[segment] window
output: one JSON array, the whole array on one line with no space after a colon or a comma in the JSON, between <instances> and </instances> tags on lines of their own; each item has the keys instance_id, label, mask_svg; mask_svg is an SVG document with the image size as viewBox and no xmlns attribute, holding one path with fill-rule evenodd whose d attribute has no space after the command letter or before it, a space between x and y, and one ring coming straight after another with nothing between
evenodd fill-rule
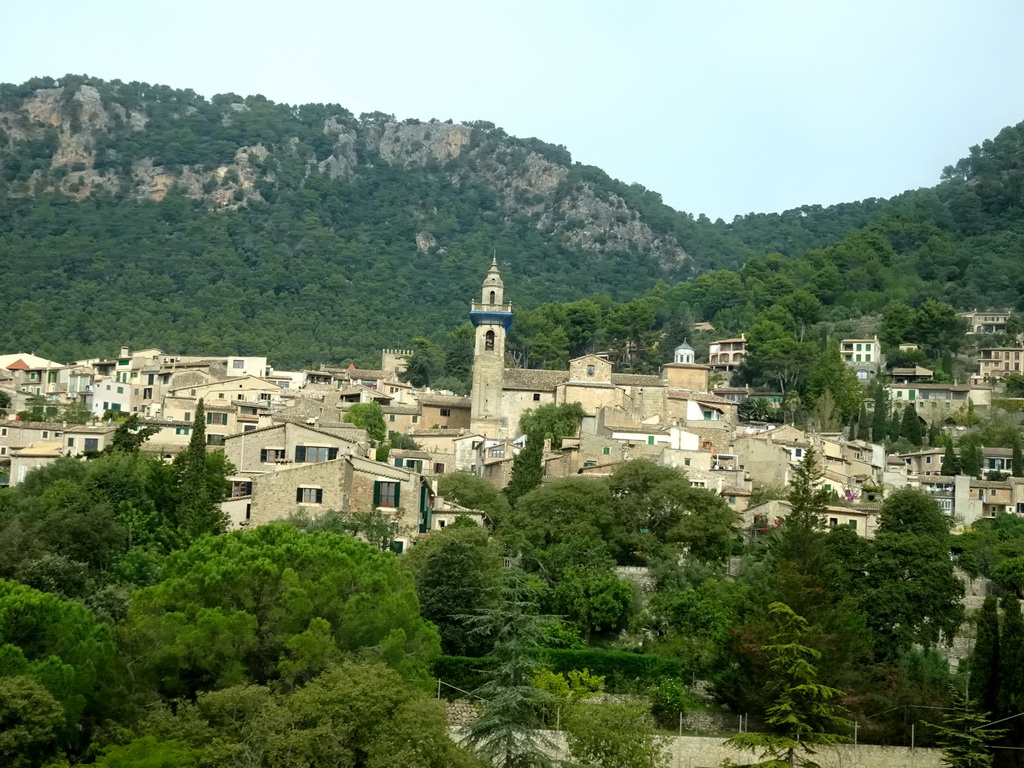
<instances>
[{"instance_id":1,"label":"window","mask_svg":"<svg viewBox=\"0 0 1024 768\"><path fill-rule=\"evenodd\" d=\"M233 369L243 369L245 364L243 359L236 359L232 361L232 365Z\"/></svg>"},{"instance_id":2,"label":"window","mask_svg":"<svg viewBox=\"0 0 1024 768\"><path fill-rule=\"evenodd\" d=\"M847 524L849 527L855 531L857 530L857 521L855 520L849 520Z\"/></svg>"},{"instance_id":3,"label":"window","mask_svg":"<svg viewBox=\"0 0 1024 768\"><path fill-rule=\"evenodd\" d=\"M655 441L655 436L651 435L650 434L647 438L647 444L650 445L654 445Z\"/></svg>"},{"instance_id":4,"label":"window","mask_svg":"<svg viewBox=\"0 0 1024 768\"><path fill-rule=\"evenodd\" d=\"M334 447L312 446L301 446L296 446L295 453L295 461L298 463L313 463L326 461L336 459L338 454L338 448Z\"/></svg>"},{"instance_id":5,"label":"window","mask_svg":"<svg viewBox=\"0 0 1024 768\"><path fill-rule=\"evenodd\" d=\"M388 481L377 481L374 483L373 500L373 507L397 508L399 504L400 494L400 486L398 482Z\"/></svg>"},{"instance_id":6,"label":"window","mask_svg":"<svg viewBox=\"0 0 1024 768\"><path fill-rule=\"evenodd\" d=\"M838 518L832 517L830 518L829 519L829 523L830 527L836 527L838 524Z\"/></svg>"},{"instance_id":7,"label":"window","mask_svg":"<svg viewBox=\"0 0 1024 768\"><path fill-rule=\"evenodd\" d=\"M0 430L0 436L7 436L8 434L8 430L7 428L3 428L1 429Z\"/></svg>"},{"instance_id":8,"label":"window","mask_svg":"<svg viewBox=\"0 0 1024 768\"><path fill-rule=\"evenodd\" d=\"M691 462L691 459L687 458L685 458L684 461L684 466L690 466Z\"/></svg>"},{"instance_id":9,"label":"window","mask_svg":"<svg viewBox=\"0 0 1024 768\"><path fill-rule=\"evenodd\" d=\"M49 431L45 430L41 432L42 439L47 439L49 436Z\"/></svg>"},{"instance_id":10,"label":"window","mask_svg":"<svg viewBox=\"0 0 1024 768\"><path fill-rule=\"evenodd\" d=\"M925 459L925 463L929 464L932 463L932 457L930 456L926 456Z\"/></svg>"},{"instance_id":11,"label":"window","mask_svg":"<svg viewBox=\"0 0 1024 768\"><path fill-rule=\"evenodd\" d=\"M147 385L152 386L155 382L155 374L148 374L147 377Z\"/></svg>"},{"instance_id":12,"label":"window","mask_svg":"<svg viewBox=\"0 0 1024 768\"><path fill-rule=\"evenodd\" d=\"M795 447L794 452L795 457L800 458L803 456L803 449L801 448L796 448Z\"/></svg>"},{"instance_id":13,"label":"window","mask_svg":"<svg viewBox=\"0 0 1024 768\"><path fill-rule=\"evenodd\" d=\"M389 546L389 550L396 554L402 554L404 550L404 542L400 541L393 541Z\"/></svg>"},{"instance_id":14,"label":"window","mask_svg":"<svg viewBox=\"0 0 1024 768\"><path fill-rule=\"evenodd\" d=\"M855 347L856 351L861 351L862 349L862 344L858 343L857 343Z\"/></svg>"},{"instance_id":15,"label":"window","mask_svg":"<svg viewBox=\"0 0 1024 768\"><path fill-rule=\"evenodd\" d=\"M225 393L221 392L222 393L218 393L218 398L221 399L225 399Z\"/></svg>"},{"instance_id":16,"label":"window","mask_svg":"<svg viewBox=\"0 0 1024 768\"><path fill-rule=\"evenodd\" d=\"M207 412L207 424L216 425L226 425L228 422L227 414L225 413Z\"/></svg>"},{"instance_id":17,"label":"window","mask_svg":"<svg viewBox=\"0 0 1024 768\"><path fill-rule=\"evenodd\" d=\"M259 394L259 399L262 400L267 401L271 400L271 394L269 393L264 392Z\"/></svg>"},{"instance_id":18,"label":"window","mask_svg":"<svg viewBox=\"0 0 1024 768\"><path fill-rule=\"evenodd\" d=\"M140 391L139 388L134 388L133 392L133 396L138 396Z\"/></svg>"},{"instance_id":19,"label":"window","mask_svg":"<svg viewBox=\"0 0 1024 768\"><path fill-rule=\"evenodd\" d=\"M216 434L207 434L207 445L222 446L224 445L224 435Z\"/></svg>"},{"instance_id":20,"label":"window","mask_svg":"<svg viewBox=\"0 0 1024 768\"><path fill-rule=\"evenodd\" d=\"M67 446L71 448L74 448L75 444L75 440L72 436L67 439Z\"/></svg>"},{"instance_id":21,"label":"window","mask_svg":"<svg viewBox=\"0 0 1024 768\"><path fill-rule=\"evenodd\" d=\"M232 481L231 497L247 496L252 494L252 481Z\"/></svg>"},{"instance_id":22,"label":"window","mask_svg":"<svg viewBox=\"0 0 1024 768\"><path fill-rule=\"evenodd\" d=\"M434 474L445 474L445 464L441 463L434 463Z\"/></svg>"},{"instance_id":23,"label":"window","mask_svg":"<svg viewBox=\"0 0 1024 768\"><path fill-rule=\"evenodd\" d=\"M55 372L48 372L47 377L47 383L56 383L58 379L58 374Z\"/></svg>"},{"instance_id":24,"label":"window","mask_svg":"<svg viewBox=\"0 0 1024 768\"><path fill-rule=\"evenodd\" d=\"M736 496L733 495L728 497L728 503L733 504L737 503L736 502Z\"/></svg>"},{"instance_id":25,"label":"window","mask_svg":"<svg viewBox=\"0 0 1024 768\"><path fill-rule=\"evenodd\" d=\"M595 366L593 365L588 365L587 368L587 376L594 376L595 374Z\"/></svg>"},{"instance_id":26,"label":"window","mask_svg":"<svg viewBox=\"0 0 1024 768\"><path fill-rule=\"evenodd\" d=\"M540 401L541 397L539 393L534 393L533 396L533 401L537 402Z\"/></svg>"},{"instance_id":27,"label":"window","mask_svg":"<svg viewBox=\"0 0 1024 768\"><path fill-rule=\"evenodd\" d=\"M396 421L396 417L395 414L390 414L389 417L389 421L390 423L394 423Z\"/></svg>"},{"instance_id":28,"label":"window","mask_svg":"<svg viewBox=\"0 0 1024 768\"><path fill-rule=\"evenodd\" d=\"M123 387L118 386L116 391L117 391L118 394L123 394L124 390Z\"/></svg>"},{"instance_id":29,"label":"window","mask_svg":"<svg viewBox=\"0 0 1024 768\"><path fill-rule=\"evenodd\" d=\"M450 409L443 408L441 409L440 410L440 416L444 417L448 417L452 414L451 413Z\"/></svg>"},{"instance_id":30,"label":"window","mask_svg":"<svg viewBox=\"0 0 1024 768\"><path fill-rule=\"evenodd\" d=\"M412 424L417 424L419 419L419 415L413 415L411 419Z\"/></svg>"},{"instance_id":31,"label":"window","mask_svg":"<svg viewBox=\"0 0 1024 768\"><path fill-rule=\"evenodd\" d=\"M871 355L870 353L865 355L865 362L871 362Z\"/></svg>"},{"instance_id":32,"label":"window","mask_svg":"<svg viewBox=\"0 0 1024 768\"><path fill-rule=\"evenodd\" d=\"M186 421L192 421L192 414L189 412L185 412L184 415L183 420Z\"/></svg>"},{"instance_id":33,"label":"window","mask_svg":"<svg viewBox=\"0 0 1024 768\"><path fill-rule=\"evenodd\" d=\"M243 428L243 432L248 432L255 431L256 429L256 425L254 425L248 424L250 425L245 425Z\"/></svg>"},{"instance_id":34,"label":"window","mask_svg":"<svg viewBox=\"0 0 1024 768\"><path fill-rule=\"evenodd\" d=\"M505 458L505 450L504 446L499 446L490 449L488 453L491 458Z\"/></svg>"},{"instance_id":35,"label":"window","mask_svg":"<svg viewBox=\"0 0 1024 768\"><path fill-rule=\"evenodd\" d=\"M191 431L191 427L175 427L175 435L185 435L185 436L189 435Z\"/></svg>"},{"instance_id":36,"label":"window","mask_svg":"<svg viewBox=\"0 0 1024 768\"><path fill-rule=\"evenodd\" d=\"M260 450L260 461L263 463L272 463L286 459L286 453L284 448L265 448Z\"/></svg>"},{"instance_id":37,"label":"window","mask_svg":"<svg viewBox=\"0 0 1024 768\"><path fill-rule=\"evenodd\" d=\"M494 331L488 330L485 335L485 350L489 351L493 351L495 348L495 336Z\"/></svg>"},{"instance_id":38,"label":"window","mask_svg":"<svg viewBox=\"0 0 1024 768\"><path fill-rule=\"evenodd\" d=\"M494 304L496 303L496 292L492 290L492 291L489 292L489 304L493 305Z\"/></svg>"},{"instance_id":39,"label":"window","mask_svg":"<svg viewBox=\"0 0 1024 768\"><path fill-rule=\"evenodd\" d=\"M394 466L400 468L404 467L404 459L402 458L395 458L394 461Z\"/></svg>"},{"instance_id":40,"label":"window","mask_svg":"<svg viewBox=\"0 0 1024 768\"><path fill-rule=\"evenodd\" d=\"M196 389L191 389L190 392L190 394L192 397L196 396Z\"/></svg>"},{"instance_id":41,"label":"window","mask_svg":"<svg viewBox=\"0 0 1024 768\"><path fill-rule=\"evenodd\" d=\"M99 438L84 438L84 451L88 452L93 451L97 451L99 448Z\"/></svg>"},{"instance_id":42,"label":"window","mask_svg":"<svg viewBox=\"0 0 1024 768\"><path fill-rule=\"evenodd\" d=\"M244 394L242 393L240 393L236 395L236 399L239 400L244 400L245 398Z\"/></svg>"},{"instance_id":43,"label":"window","mask_svg":"<svg viewBox=\"0 0 1024 768\"><path fill-rule=\"evenodd\" d=\"M603 455L610 455L610 447L608 446L604 446L602 451Z\"/></svg>"},{"instance_id":44,"label":"window","mask_svg":"<svg viewBox=\"0 0 1024 768\"><path fill-rule=\"evenodd\" d=\"M153 399L153 390L151 387L143 388L143 399Z\"/></svg>"},{"instance_id":45,"label":"window","mask_svg":"<svg viewBox=\"0 0 1024 768\"><path fill-rule=\"evenodd\" d=\"M323 501L323 490L320 488L298 487L296 494L296 500L298 503L313 504L321 504Z\"/></svg>"}]
</instances>

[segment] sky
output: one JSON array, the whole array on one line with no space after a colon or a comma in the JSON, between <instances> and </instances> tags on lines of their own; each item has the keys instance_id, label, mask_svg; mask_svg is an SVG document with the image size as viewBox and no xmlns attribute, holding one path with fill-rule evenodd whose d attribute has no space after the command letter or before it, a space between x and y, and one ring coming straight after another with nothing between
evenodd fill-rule
<instances>
[{"instance_id":1,"label":"sky","mask_svg":"<svg viewBox=\"0 0 1024 768\"><path fill-rule=\"evenodd\" d=\"M704 0L609 2L602 0L380 1L322 0L174 0L52 0L46 3L17 3L5 9L0 44L0 81L20 83L34 76L76 74L189 88L208 97L218 93L261 94L277 102L337 102L355 113L381 111L405 118L491 121L514 135L565 145L577 162L599 166L613 177L655 190L674 208L714 218L883 197L937 183L941 170L1005 126L1024 121L1024 4L1018 0Z\"/></svg>"}]
</instances>

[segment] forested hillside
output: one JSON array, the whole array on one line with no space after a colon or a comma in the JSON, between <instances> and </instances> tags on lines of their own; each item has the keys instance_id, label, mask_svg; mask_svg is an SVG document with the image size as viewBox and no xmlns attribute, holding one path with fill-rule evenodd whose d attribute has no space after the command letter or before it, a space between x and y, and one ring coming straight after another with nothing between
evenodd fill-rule
<instances>
[{"instance_id":1,"label":"forested hillside","mask_svg":"<svg viewBox=\"0 0 1024 768\"><path fill-rule=\"evenodd\" d=\"M959 305L1014 304L1021 293L1022 173L1021 127L1008 128L947 170L939 186L895 198L740 217L728 223L674 211L649 189L615 181L595 167L573 164L565 147L510 136L490 123L400 122L377 112L356 117L339 105L287 105L227 93L207 100L188 90L71 76L0 86L0 270L8 300L0 348L23 349L58 359L108 354L116 344L155 345L172 351L265 354L279 367L366 357L376 348L408 344L417 335L440 340L460 323L493 254L499 257L512 301L522 308L595 298L581 309L589 329L582 335L556 319L541 341L556 350L535 360L529 338L518 349L524 363L543 364L575 349L629 347L629 338L661 333L682 318L711 320L722 329L743 329L767 305L798 289L809 291L829 316L842 319L880 310L895 297L916 305L931 296Z\"/></svg>"}]
</instances>

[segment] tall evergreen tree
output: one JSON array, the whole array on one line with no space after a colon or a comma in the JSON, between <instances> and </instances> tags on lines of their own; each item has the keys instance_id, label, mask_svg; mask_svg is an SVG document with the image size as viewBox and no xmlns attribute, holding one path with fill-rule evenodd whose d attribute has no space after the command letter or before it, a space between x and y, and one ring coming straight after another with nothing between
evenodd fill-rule
<instances>
[{"instance_id":1,"label":"tall evergreen tree","mask_svg":"<svg viewBox=\"0 0 1024 768\"><path fill-rule=\"evenodd\" d=\"M929 446L934 447L940 442L941 430L937 421L933 421L929 424L927 436Z\"/></svg>"},{"instance_id":2,"label":"tall evergreen tree","mask_svg":"<svg viewBox=\"0 0 1024 768\"><path fill-rule=\"evenodd\" d=\"M869 441L871 436L871 422L867 412L866 405L862 402L860 409L857 422L857 428L856 437L858 440Z\"/></svg>"},{"instance_id":3,"label":"tall evergreen tree","mask_svg":"<svg viewBox=\"0 0 1024 768\"><path fill-rule=\"evenodd\" d=\"M923 441L923 437L920 419L913 404L908 403L904 410L901 427L901 436L909 441L913 446L917 447L921 445Z\"/></svg>"},{"instance_id":4,"label":"tall evergreen tree","mask_svg":"<svg viewBox=\"0 0 1024 768\"><path fill-rule=\"evenodd\" d=\"M941 474L945 476L955 476L962 473L962 467L959 458L955 452L952 443L947 443L941 465L940 470Z\"/></svg>"},{"instance_id":5,"label":"tall evergreen tree","mask_svg":"<svg viewBox=\"0 0 1024 768\"><path fill-rule=\"evenodd\" d=\"M530 595L526 574L517 568L508 571L500 605L481 614L474 620L475 630L493 641L493 649L489 657L493 663L485 681L475 693L486 702L484 712L466 730L466 742L496 768L545 768L554 765L551 742L542 729L542 709L550 700L550 695L542 691L533 684L534 673L541 667L539 656L550 620L540 614Z\"/></svg>"},{"instance_id":6,"label":"tall evergreen tree","mask_svg":"<svg viewBox=\"0 0 1024 768\"><path fill-rule=\"evenodd\" d=\"M981 478L983 457L981 447L972 441L961 444L960 452L959 456L962 473L977 478Z\"/></svg>"},{"instance_id":7,"label":"tall evergreen tree","mask_svg":"<svg viewBox=\"0 0 1024 768\"><path fill-rule=\"evenodd\" d=\"M1012 448L1012 476L1017 477L1024 477L1024 451L1022 451L1021 441L1019 435L1015 435Z\"/></svg>"},{"instance_id":8,"label":"tall evergreen tree","mask_svg":"<svg viewBox=\"0 0 1024 768\"><path fill-rule=\"evenodd\" d=\"M989 595L985 599L977 619L976 643L969 659L970 680L969 685L970 696L977 701L982 708L990 712L996 712L998 708L1000 652L998 601L994 595Z\"/></svg>"},{"instance_id":9,"label":"tall evergreen tree","mask_svg":"<svg viewBox=\"0 0 1024 768\"><path fill-rule=\"evenodd\" d=\"M936 742L943 753L943 764L952 768L990 768L993 764L993 756L990 744L1004 735L1007 731L983 727L990 721L990 713L978 711L973 702L966 698L959 690L955 690L953 697L953 710L943 714L943 725L932 725L936 735Z\"/></svg>"},{"instance_id":10,"label":"tall evergreen tree","mask_svg":"<svg viewBox=\"0 0 1024 768\"><path fill-rule=\"evenodd\" d=\"M880 383L876 383L872 425L872 441L876 443L884 443L888 434L888 410L889 406L887 390Z\"/></svg>"},{"instance_id":11,"label":"tall evergreen tree","mask_svg":"<svg viewBox=\"0 0 1024 768\"><path fill-rule=\"evenodd\" d=\"M204 400L198 399L189 444L180 457L179 472L179 482L180 492L177 523L179 532L187 542L208 533L223 533L226 527L226 516L218 506L220 499L211 499L207 473L206 420Z\"/></svg>"},{"instance_id":12,"label":"tall evergreen tree","mask_svg":"<svg viewBox=\"0 0 1024 768\"><path fill-rule=\"evenodd\" d=\"M527 435L525 447L514 457L509 483L505 490L509 502L513 507L521 497L541 484L543 475L543 458L544 436L542 432L537 431Z\"/></svg>"},{"instance_id":13,"label":"tall evergreen tree","mask_svg":"<svg viewBox=\"0 0 1024 768\"><path fill-rule=\"evenodd\" d=\"M1007 593L1002 600L1003 618L999 646L999 711L1006 713L1024 712L1024 618L1021 613L1020 605L1015 595ZM1011 725L1015 733L1024 733L1024 720L1019 719Z\"/></svg>"},{"instance_id":14,"label":"tall evergreen tree","mask_svg":"<svg viewBox=\"0 0 1024 768\"><path fill-rule=\"evenodd\" d=\"M900 411L897 408L896 404L894 404L892 409L891 420L889 424L888 440L890 443L894 443L900 439L902 435L902 420Z\"/></svg>"}]
</instances>

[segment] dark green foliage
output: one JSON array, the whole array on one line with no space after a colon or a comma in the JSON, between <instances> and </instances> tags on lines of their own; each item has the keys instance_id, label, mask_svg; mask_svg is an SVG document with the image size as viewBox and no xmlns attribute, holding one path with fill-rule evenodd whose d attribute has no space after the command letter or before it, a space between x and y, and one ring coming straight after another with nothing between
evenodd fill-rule
<instances>
[{"instance_id":1,"label":"dark green foliage","mask_svg":"<svg viewBox=\"0 0 1024 768\"><path fill-rule=\"evenodd\" d=\"M955 452L951 442L946 444L945 450L940 469L940 473L945 476L955 476L961 474L963 470L960 459Z\"/></svg>"},{"instance_id":2,"label":"dark green foliage","mask_svg":"<svg viewBox=\"0 0 1024 768\"><path fill-rule=\"evenodd\" d=\"M962 473L973 477L980 478L982 473L983 455L981 447L978 443L972 440L961 440L959 458Z\"/></svg>"},{"instance_id":3,"label":"dark green foliage","mask_svg":"<svg viewBox=\"0 0 1024 768\"><path fill-rule=\"evenodd\" d=\"M510 509L507 498L491 484L485 480L467 472L457 472L443 475L438 480L438 494L467 508L481 510L487 513L492 523L500 522Z\"/></svg>"},{"instance_id":4,"label":"dark green foliage","mask_svg":"<svg viewBox=\"0 0 1024 768\"><path fill-rule=\"evenodd\" d=\"M129 418L119 424L110 443L103 451L111 453L137 453L145 442L153 435L159 432L159 428L153 426L139 427L139 418L137 414L132 414Z\"/></svg>"},{"instance_id":5,"label":"dark green foliage","mask_svg":"<svg viewBox=\"0 0 1024 768\"><path fill-rule=\"evenodd\" d=\"M387 438L387 429L380 404L375 401L368 403L357 403L349 406L344 415L344 421L366 430L369 437L373 440L380 442Z\"/></svg>"},{"instance_id":6,"label":"dark green foliage","mask_svg":"<svg viewBox=\"0 0 1024 768\"><path fill-rule=\"evenodd\" d=\"M551 446L554 451L560 449L563 438L577 436L585 413L581 404L577 403L548 404L524 412L520 419L519 429L524 434L528 435L539 434L551 441Z\"/></svg>"},{"instance_id":7,"label":"dark green foliage","mask_svg":"<svg viewBox=\"0 0 1024 768\"><path fill-rule=\"evenodd\" d=\"M998 599L990 594L985 600L977 618L976 641L969 660L970 682L969 692L972 699L976 700L982 708L990 712L998 711L1000 659L1000 638L998 608Z\"/></svg>"},{"instance_id":8,"label":"dark green foliage","mask_svg":"<svg viewBox=\"0 0 1024 768\"><path fill-rule=\"evenodd\" d=\"M526 444L514 457L512 469L508 485L504 490L510 505L516 507L522 497L540 485L543 477L543 469L544 435L540 432L526 435Z\"/></svg>"},{"instance_id":9,"label":"dark green foliage","mask_svg":"<svg viewBox=\"0 0 1024 768\"><path fill-rule=\"evenodd\" d=\"M622 703L610 702L595 706L583 702L569 707L563 720L569 754L577 763L598 768L662 768L668 765L668 754L662 738L656 735L651 715L643 705L636 702Z\"/></svg>"},{"instance_id":10,"label":"dark green foliage","mask_svg":"<svg viewBox=\"0 0 1024 768\"><path fill-rule=\"evenodd\" d=\"M1008 713L1024 712L1024 619L1022 619L1020 605L1015 595L1006 595L1002 600L1003 618L999 641L1000 651L997 678L999 689L997 711ZM1024 723L1014 723L1011 728L1018 733L1024 732Z\"/></svg>"},{"instance_id":11,"label":"dark green foliage","mask_svg":"<svg viewBox=\"0 0 1024 768\"><path fill-rule=\"evenodd\" d=\"M207 474L207 456L205 431L206 421L204 402L201 397L197 403L188 447L175 459L179 470L180 499L177 514L178 528L185 541L189 542L209 533L221 533L226 529L227 518L217 505L224 495L211 496Z\"/></svg>"},{"instance_id":12,"label":"dark green foliage","mask_svg":"<svg viewBox=\"0 0 1024 768\"><path fill-rule=\"evenodd\" d=\"M912 446L917 447L922 445L924 438L921 422L917 414L913 404L908 404L904 409L900 433L901 437L909 441Z\"/></svg>"},{"instance_id":13,"label":"dark green foliage","mask_svg":"<svg viewBox=\"0 0 1024 768\"><path fill-rule=\"evenodd\" d=\"M872 440L877 443L884 443L888 435L888 412L889 408L888 395L888 391L883 387L876 383L874 401L872 423Z\"/></svg>"},{"instance_id":14,"label":"dark green foliage","mask_svg":"<svg viewBox=\"0 0 1024 768\"><path fill-rule=\"evenodd\" d=\"M216 537L205 537L167 559L160 583L135 594L124 636L124 653L135 660L135 684L170 697L246 683L279 680L294 684L313 678L346 653L367 649L413 676L421 674L438 648L437 632L421 620L411 577L400 569L393 556L349 537L326 533L304 533L292 526L278 524Z\"/></svg>"},{"instance_id":15,"label":"dark green foliage","mask_svg":"<svg viewBox=\"0 0 1024 768\"><path fill-rule=\"evenodd\" d=\"M1012 464L1012 476L1017 477L1024 477L1024 451L1022 451L1021 441L1018 434L1013 441Z\"/></svg>"},{"instance_id":16,"label":"dark green foliage","mask_svg":"<svg viewBox=\"0 0 1024 768\"><path fill-rule=\"evenodd\" d=\"M943 714L943 724L932 726L938 746L942 750L944 764L952 768L990 768L993 764L993 754L990 745L1007 732L1001 729L986 727L990 720L990 713L978 709L976 703L965 697L960 691L955 691L953 698L953 711Z\"/></svg>"}]
</instances>

